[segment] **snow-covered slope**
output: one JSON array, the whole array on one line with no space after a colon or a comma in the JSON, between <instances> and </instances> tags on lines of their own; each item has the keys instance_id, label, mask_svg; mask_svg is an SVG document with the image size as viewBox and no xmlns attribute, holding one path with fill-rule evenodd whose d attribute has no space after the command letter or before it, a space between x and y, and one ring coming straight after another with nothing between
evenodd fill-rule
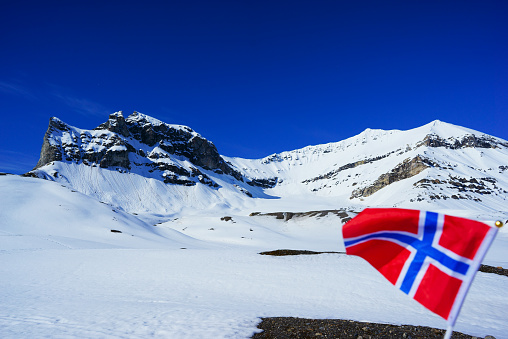
<instances>
[{"instance_id":1,"label":"snow-covered slope","mask_svg":"<svg viewBox=\"0 0 508 339\"><path fill-rule=\"evenodd\" d=\"M25 177L2 175L0 181L0 332L2 338L148 338L248 338L255 332L259 317L289 316L321 319L332 318L384 323L421 325L442 328L447 327L445 321L432 313L394 287L362 259L338 253L302 256L274 257L259 255L259 251L286 248L344 252L340 229L344 217L354 215L349 212L296 214L290 220L280 220L268 215L231 215L227 218L210 215L184 215L156 225L141 221L137 218L55 182ZM506 338L508 322L504 315L508 304L505 276L479 272L473 283L455 328L459 331L481 337L492 335L499 339ZM507 267L508 263L508 233L501 229L486 259L485 264ZM299 204L299 210L310 206Z\"/></svg>"},{"instance_id":2,"label":"snow-covered slope","mask_svg":"<svg viewBox=\"0 0 508 339\"><path fill-rule=\"evenodd\" d=\"M198 243L199 242L174 230L160 230L138 219L134 215L128 214L110 205L102 203L72 189L50 181L4 174L0 179L0 252L11 249L22 250L75 248L178 248Z\"/></svg>"}]
</instances>

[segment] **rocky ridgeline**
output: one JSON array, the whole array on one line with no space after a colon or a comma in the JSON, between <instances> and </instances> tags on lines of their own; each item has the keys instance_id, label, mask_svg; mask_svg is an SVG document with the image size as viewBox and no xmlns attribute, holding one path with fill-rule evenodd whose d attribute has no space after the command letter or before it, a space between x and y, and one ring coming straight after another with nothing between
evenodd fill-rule
<instances>
[{"instance_id":1,"label":"rocky ridgeline","mask_svg":"<svg viewBox=\"0 0 508 339\"><path fill-rule=\"evenodd\" d=\"M164 123L152 117L136 112L126 117L119 111L110 115L108 120L91 131L70 126L56 118L51 118L44 140L39 161L35 169L28 174L51 179L58 177L58 162L63 162L138 174L159 180L170 185L192 186L202 184L216 190L220 182L247 196L254 197L253 191L248 185L266 189L280 187L276 194L284 195L287 186L291 192L294 186L306 185L310 194L343 195L353 202L364 201L386 187L398 182L405 181L407 185L398 184L401 193L413 192L408 197L407 202L469 200L480 203L485 197L500 199L506 195L508 187L502 175L508 170L506 163L508 142L481 133L437 121L410 131L397 131L367 130L356 136L339 142L307 147L297 150L275 154L259 160L251 160L221 157L215 145L188 127ZM57 166L46 166L57 162Z\"/></svg>"},{"instance_id":2,"label":"rocky ridgeline","mask_svg":"<svg viewBox=\"0 0 508 339\"><path fill-rule=\"evenodd\" d=\"M252 186L273 187L277 179L247 179L241 173L234 169L221 157L214 144L202 137L190 128L185 126L167 124L135 111L125 119L121 111L110 115L108 121L102 124L93 130L84 130L72 127L55 117L51 118L44 139L40 157L35 169L39 168L56 161L64 161L88 166L115 169L121 171L127 171L142 167L146 168L150 173L159 172L164 182L178 185L191 186L199 182L214 188L220 186L204 173L203 169L230 176L239 181L245 182ZM181 166L169 159L174 156L186 159L195 166L187 167Z\"/></svg>"}]
</instances>

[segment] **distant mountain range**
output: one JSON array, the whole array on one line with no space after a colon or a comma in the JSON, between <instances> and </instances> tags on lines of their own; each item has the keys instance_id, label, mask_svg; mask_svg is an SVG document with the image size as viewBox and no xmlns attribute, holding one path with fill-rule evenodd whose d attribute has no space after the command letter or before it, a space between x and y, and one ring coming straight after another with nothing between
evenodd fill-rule
<instances>
[{"instance_id":1,"label":"distant mountain range","mask_svg":"<svg viewBox=\"0 0 508 339\"><path fill-rule=\"evenodd\" d=\"M59 182L83 193L132 213L154 213L171 214L185 209L210 210L217 206L242 209L250 206L253 199L266 199L275 203L278 199L326 200L338 207L355 206L391 206L434 209L471 209L506 213L508 191L508 141L473 130L438 121L408 131L368 129L358 135L342 141L274 154L261 159L246 159L221 156L214 144L186 126L168 124L135 111L125 119L121 111L109 115L109 120L92 130L81 129L69 125L56 118L51 118L43 142L40 159L35 168L26 175Z\"/></svg>"}]
</instances>

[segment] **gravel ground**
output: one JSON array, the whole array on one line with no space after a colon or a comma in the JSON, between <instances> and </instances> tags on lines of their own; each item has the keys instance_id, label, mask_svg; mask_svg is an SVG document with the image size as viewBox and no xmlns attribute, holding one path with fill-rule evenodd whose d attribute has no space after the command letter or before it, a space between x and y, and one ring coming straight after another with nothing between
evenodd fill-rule
<instances>
[{"instance_id":1,"label":"gravel ground","mask_svg":"<svg viewBox=\"0 0 508 339\"><path fill-rule=\"evenodd\" d=\"M264 332L254 334L251 338L256 339L317 338L348 338L365 339L384 338L388 339L395 338L410 338L414 339L433 338L443 338L446 330L420 326L383 324L363 322L358 322L350 320L328 319L323 320L286 317L275 317L273 318L262 318L261 323L257 326ZM456 339L477 338L469 335L454 331L451 337ZM492 335L485 338L493 339Z\"/></svg>"}]
</instances>

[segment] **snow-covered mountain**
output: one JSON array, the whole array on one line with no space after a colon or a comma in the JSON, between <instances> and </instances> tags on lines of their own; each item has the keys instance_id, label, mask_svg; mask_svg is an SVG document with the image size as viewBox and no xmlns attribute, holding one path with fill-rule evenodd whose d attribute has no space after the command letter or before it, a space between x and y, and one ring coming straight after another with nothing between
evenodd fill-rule
<instances>
[{"instance_id":1,"label":"snow-covered mountain","mask_svg":"<svg viewBox=\"0 0 508 339\"><path fill-rule=\"evenodd\" d=\"M252 160L236 158L228 158L242 173L263 178L277 177L278 185L270 190L271 194L283 196L290 194L297 194L334 197L344 204L379 205L387 206L465 209L470 208L502 211L506 209L506 198L508 194L508 142L473 130L438 121L434 121L421 127L406 131L392 130L388 131L368 129L358 135L339 142L307 147L298 150L272 155L262 159Z\"/></svg>"},{"instance_id":2,"label":"snow-covered mountain","mask_svg":"<svg viewBox=\"0 0 508 339\"><path fill-rule=\"evenodd\" d=\"M297 150L271 155L262 159L246 159L221 156L213 144L187 126L167 124L136 111L125 119L120 111L110 115L109 120L93 130L85 130L70 126L56 118L51 118L37 166L29 175L60 182L86 194L130 212L171 214L186 210L212 210L218 207L237 209L255 208L262 199L268 205L292 208L280 202L294 199L323 202L323 207L370 206L391 206L415 208L469 210L482 211L492 215L504 211L508 194L508 142L473 130L438 121L408 131L368 129L358 135L339 142L307 147Z\"/></svg>"},{"instance_id":3,"label":"snow-covered mountain","mask_svg":"<svg viewBox=\"0 0 508 339\"><path fill-rule=\"evenodd\" d=\"M184 208L203 209L221 204L230 204L245 197L261 197L265 196L261 188L270 184L262 180L252 179L242 175L221 157L213 143L205 139L188 127L179 125L170 125L136 111L125 119L120 111L110 115L109 120L93 130L86 130L70 126L56 118L51 118L44 138L40 159L36 167L29 175L60 182L86 194L130 212L147 212L170 213Z\"/></svg>"}]
</instances>

